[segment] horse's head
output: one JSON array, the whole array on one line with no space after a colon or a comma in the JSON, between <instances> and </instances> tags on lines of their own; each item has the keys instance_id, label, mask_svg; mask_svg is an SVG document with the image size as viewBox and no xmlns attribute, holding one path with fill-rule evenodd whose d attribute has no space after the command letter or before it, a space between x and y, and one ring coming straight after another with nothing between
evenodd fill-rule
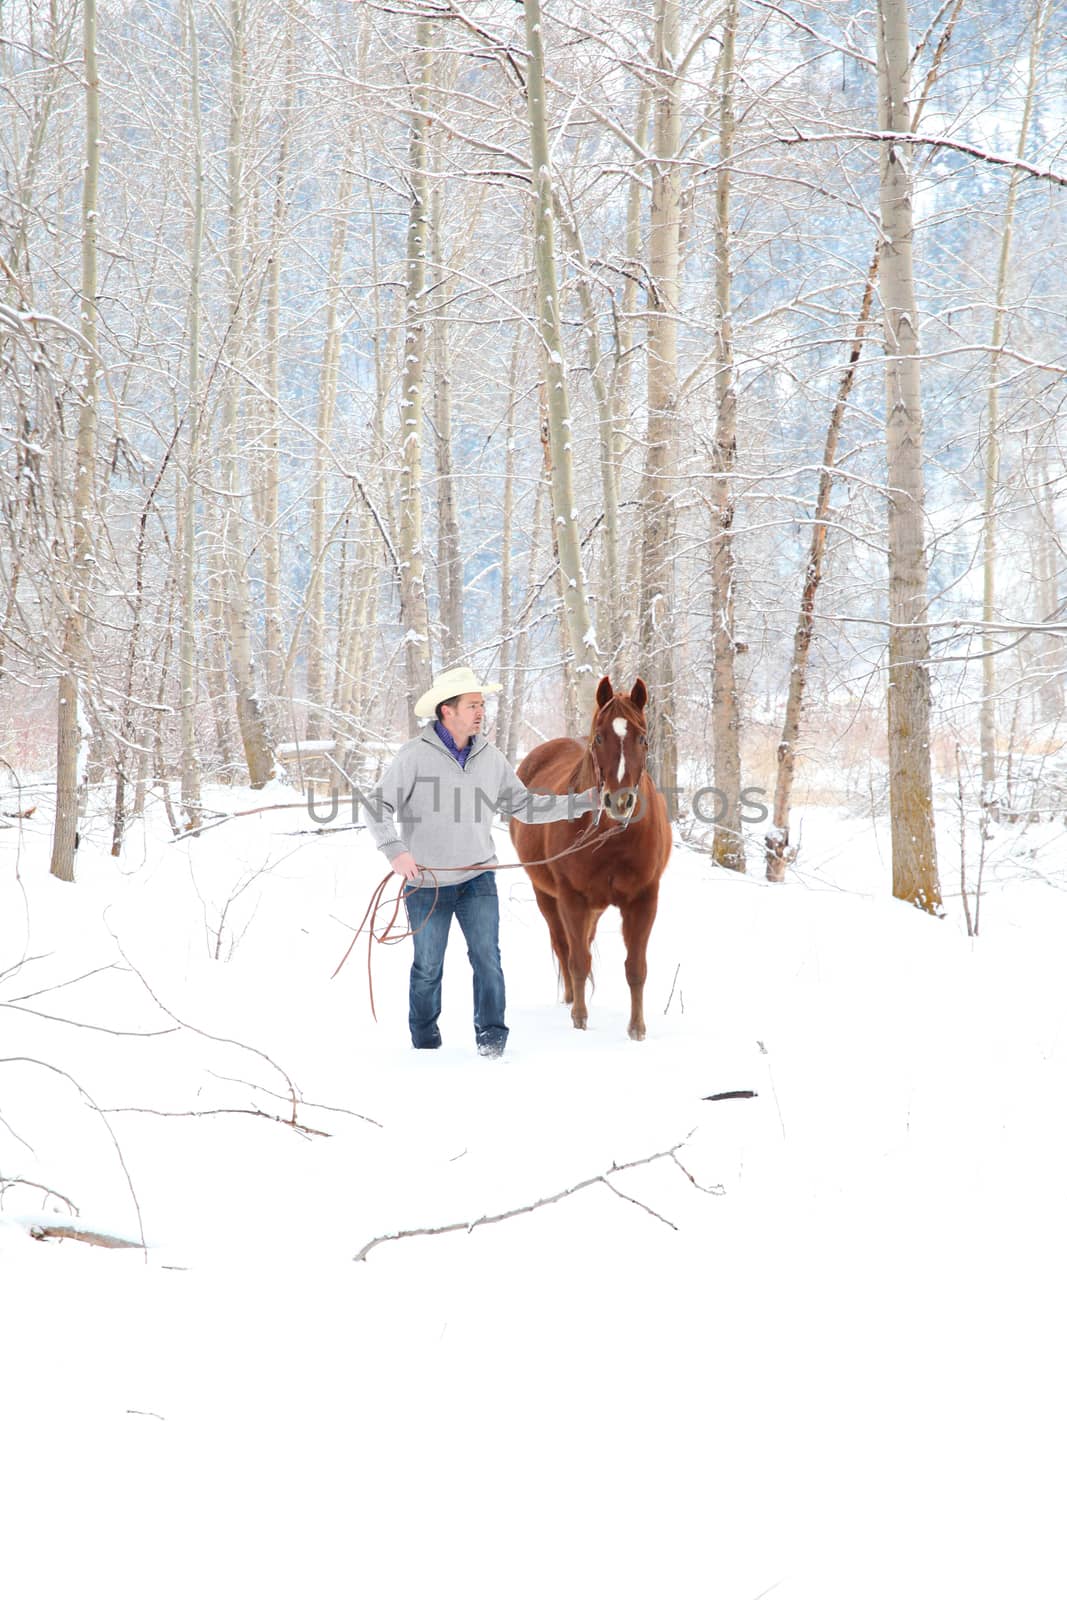
<instances>
[{"instance_id":1,"label":"horse's head","mask_svg":"<svg viewBox=\"0 0 1067 1600\"><path fill-rule=\"evenodd\" d=\"M645 682L638 676L629 696L614 693L609 676L600 680L596 693L596 705L591 734L591 751L598 770L598 777L608 815L616 821L627 822L634 813L639 782L645 770L647 754L647 731L645 713L648 697Z\"/></svg>"}]
</instances>

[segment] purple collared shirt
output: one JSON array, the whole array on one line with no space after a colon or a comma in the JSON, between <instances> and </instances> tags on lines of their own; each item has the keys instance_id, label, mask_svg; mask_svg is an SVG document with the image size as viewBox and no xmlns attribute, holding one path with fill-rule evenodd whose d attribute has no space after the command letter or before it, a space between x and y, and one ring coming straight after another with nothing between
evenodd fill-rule
<instances>
[{"instance_id":1,"label":"purple collared shirt","mask_svg":"<svg viewBox=\"0 0 1067 1600\"><path fill-rule=\"evenodd\" d=\"M462 748L458 747L445 727L440 721L435 721L433 729L448 751L456 760L463 769L472 747L470 743Z\"/></svg>"}]
</instances>

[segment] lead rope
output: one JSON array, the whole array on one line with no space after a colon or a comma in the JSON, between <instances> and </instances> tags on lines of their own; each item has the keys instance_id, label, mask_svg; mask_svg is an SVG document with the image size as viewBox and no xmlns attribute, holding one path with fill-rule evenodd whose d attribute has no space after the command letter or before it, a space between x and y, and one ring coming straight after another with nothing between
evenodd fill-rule
<instances>
[{"instance_id":1,"label":"lead rope","mask_svg":"<svg viewBox=\"0 0 1067 1600\"><path fill-rule=\"evenodd\" d=\"M344 954L331 975L331 982L343 968L365 927L367 931L367 981L372 1016L377 1024L373 985L372 956L374 944L394 945L422 930L431 918L437 904L440 887L436 871L499 871L546 865L578 852L594 842L602 811L598 808L577 840L559 852L536 861L490 864L474 863L446 868L417 863L421 873L429 874L433 881L434 897L427 915L417 927L396 928L407 885L402 883L392 904L391 914L384 930L375 925L395 873L389 871L373 892L362 919ZM602 775L591 743L587 750L593 768L594 786L602 792Z\"/></svg>"}]
</instances>

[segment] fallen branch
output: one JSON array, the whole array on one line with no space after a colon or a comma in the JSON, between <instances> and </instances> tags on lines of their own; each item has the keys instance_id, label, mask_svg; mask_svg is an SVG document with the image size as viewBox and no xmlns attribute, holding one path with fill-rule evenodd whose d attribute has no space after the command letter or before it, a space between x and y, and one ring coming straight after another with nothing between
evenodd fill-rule
<instances>
[{"instance_id":1,"label":"fallen branch","mask_svg":"<svg viewBox=\"0 0 1067 1600\"><path fill-rule=\"evenodd\" d=\"M291 1108L291 1121L295 1126L297 1119L297 1109L300 1096L297 1087L287 1071L266 1052L243 1041L215 1034L186 1021L171 1010L155 992L144 975L126 953L117 935L110 925L105 911L103 921L128 968L136 977L158 1008L180 1027L212 1042L230 1045L255 1055L272 1067L282 1078L286 1084L288 1092L286 1098Z\"/></svg>"},{"instance_id":2,"label":"fallen branch","mask_svg":"<svg viewBox=\"0 0 1067 1600\"><path fill-rule=\"evenodd\" d=\"M20 1187L34 1189L43 1195L47 1199L57 1199L67 1206L69 1213L73 1216L77 1216L79 1208L66 1196L47 1185L20 1177L7 1178L0 1175L0 1202L9 1189Z\"/></svg>"},{"instance_id":3,"label":"fallen branch","mask_svg":"<svg viewBox=\"0 0 1067 1600\"><path fill-rule=\"evenodd\" d=\"M167 1028L155 1030L134 1030L118 1029L73 1018L66 1018L48 1013L43 1013L31 1007L11 1001L0 1001L0 1006L15 1010L21 1014L92 1031L102 1032L116 1037L151 1038L164 1036L179 1031L178 1027Z\"/></svg>"},{"instance_id":4,"label":"fallen branch","mask_svg":"<svg viewBox=\"0 0 1067 1600\"><path fill-rule=\"evenodd\" d=\"M308 809L306 800L290 802L275 803L218 816L196 827L182 829L170 842L176 842L198 836L229 821L286 809Z\"/></svg>"},{"instance_id":5,"label":"fallen branch","mask_svg":"<svg viewBox=\"0 0 1067 1600\"><path fill-rule=\"evenodd\" d=\"M328 1132L299 1123L290 1116L283 1117L257 1108L241 1108L229 1107L194 1110L165 1110L148 1107L127 1106L103 1108L107 1115L126 1114L139 1114L170 1118L195 1118L225 1115L245 1115L266 1119L307 1136L330 1137Z\"/></svg>"},{"instance_id":6,"label":"fallen branch","mask_svg":"<svg viewBox=\"0 0 1067 1600\"><path fill-rule=\"evenodd\" d=\"M117 962L111 962L66 980L45 987L41 989L16 996L12 996L7 1003L14 1005L72 986L102 972L112 970L122 970ZM7 974L0 973L0 979Z\"/></svg>"},{"instance_id":7,"label":"fallen branch","mask_svg":"<svg viewBox=\"0 0 1067 1600\"><path fill-rule=\"evenodd\" d=\"M64 1079L73 1086L85 1102L100 1118L112 1143L129 1191L138 1223L140 1242L137 1247L143 1250L147 1262L147 1245L145 1241L143 1222L139 1200L119 1142L105 1112L101 1109L93 1097L71 1073L46 1060L21 1055L0 1058L0 1064L13 1064L19 1062L40 1067Z\"/></svg>"},{"instance_id":8,"label":"fallen branch","mask_svg":"<svg viewBox=\"0 0 1067 1600\"><path fill-rule=\"evenodd\" d=\"M402 1230L372 1238L353 1257L354 1262L365 1261L373 1249L381 1243L416 1237L426 1237L461 1231L471 1233L478 1227L511 1219L556 1203L594 1186L602 1184L619 1197L630 1201L672 1228L676 1226L639 1201L615 1188L610 1179L620 1173L667 1159L677 1162L677 1154L688 1142L691 1134L668 1149L629 1162L613 1163L607 1171L585 1179L559 1192L495 1214L487 1214L473 1220Z\"/></svg>"},{"instance_id":9,"label":"fallen branch","mask_svg":"<svg viewBox=\"0 0 1067 1600\"><path fill-rule=\"evenodd\" d=\"M50 1224L32 1223L27 1230L34 1240L61 1239L69 1239L78 1242L110 1249L144 1249L143 1242L79 1227L75 1224L58 1221Z\"/></svg>"}]
</instances>

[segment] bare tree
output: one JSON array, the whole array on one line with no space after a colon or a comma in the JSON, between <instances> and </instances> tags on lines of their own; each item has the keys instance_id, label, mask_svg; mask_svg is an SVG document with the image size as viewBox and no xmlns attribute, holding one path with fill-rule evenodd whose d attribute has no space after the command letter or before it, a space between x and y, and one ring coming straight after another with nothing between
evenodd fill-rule
<instances>
[{"instance_id":1,"label":"bare tree","mask_svg":"<svg viewBox=\"0 0 1067 1600\"><path fill-rule=\"evenodd\" d=\"M429 243L427 156L429 98L431 75L431 23L423 18L417 23L409 163L410 202L406 257L403 370L401 384L401 454L399 552L399 576L410 733L415 733L414 702L432 675L429 618L425 585L425 565L422 538L422 443L426 346L427 288L426 272Z\"/></svg>"},{"instance_id":2,"label":"bare tree","mask_svg":"<svg viewBox=\"0 0 1067 1600\"><path fill-rule=\"evenodd\" d=\"M719 865L744 872L745 854L741 820L740 710L736 672L736 567L733 542L734 502L734 473L737 457L737 403L733 348L730 201L735 136L734 81L738 2L728 0L722 34L719 161L716 188L715 258L716 289L716 339L715 362L716 426L712 453L713 489L711 544L711 638L712 642L714 773L720 812L713 831L712 856Z\"/></svg>"},{"instance_id":3,"label":"bare tree","mask_svg":"<svg viewBox=\"0 0 1067 1600\"><path fill-rule=\"evenodd\" d=\"M653 53L653 147L647 328L647 442L641 494L642 518L641 543L640 658L652 689L649 726L658 782L666 789L677 784L677 738L675 715L673 600L678 446L678 313L680 290L681 216L681 127L680 84L677 69L680 52L680 0L656 0Z\"/></svg>"},{"instance_id":4,"label":"bare tree","mask_svg":"<svg viewBox=\"0 0 1067 1600\"><path fill-rule=\"evenodd\" d=\"M551 483L554 531L565 588L563 606L569 655L577 674L578 712L584 724L591 718L598 672L599 653L591 622L581 557L573 472L573 436L556 267L554 230L555 200L547 124L543 30L539 0L524 0L527 52L526 98L531 143L534 250L538 292L538 321L543 353L551 462Z\"/></svg>"},{"instance_id":5,"label":"bare tree","mask_svg":"<svg viewBox=\"0 0 1067 1600\"><path fill-rule=\"evenodd\" d=\"M922 438L922 411L917 309L914 279L911 159L905 148L888 140L880 145L881 291L885 339L889 594L889 671L887 692L893 895L935 915L941 907L934 826L930 740L930 712ZM909 132L909 62L907 0L878 0L879 125L887 132Z\"/></svg>"},{"instance_id":6,"label":"bare tree","mask_svg":"<svg viewBox=\"0 0 1067 1600\"><path fill-rule=\"evenodd\" d=\"M986 426L983 495L983 620L982 695L979 722L983 800L987 806L994 807L997 766L996 731L996 659L998 638L993 630L996 617L997 501L1001 448L999 405L1000 369L1010 271L1014 219L1022 169L1017 164L1011 171L1001 228L990 344L991 353L986 394ZM1016 146L1016 162L1023 162L1031 125L1041 47L1049 10L1049 0L1037 0L1032 26L1026 91Z\"/></svg>"},{"instance_id":7,"label":"bare tree","mask_svg":"<svg viewBox=\"0 0 1067 1600\"><path fill-rule=\"evenodd\" d=\"M78 415L70 558L64 562L65 618L62 643L63 668L58 685L56 808L50 871L58 878L73 882L81 775L80 757L85 725L83 702L89 668L88 633L95 556L93 529L100 364L97 346L98 204L101 135L96 0L83 0L83 37L85 97L85 160L82 180L80 330L84 352L82 391Z\"/></svg>"}]
</instances>

